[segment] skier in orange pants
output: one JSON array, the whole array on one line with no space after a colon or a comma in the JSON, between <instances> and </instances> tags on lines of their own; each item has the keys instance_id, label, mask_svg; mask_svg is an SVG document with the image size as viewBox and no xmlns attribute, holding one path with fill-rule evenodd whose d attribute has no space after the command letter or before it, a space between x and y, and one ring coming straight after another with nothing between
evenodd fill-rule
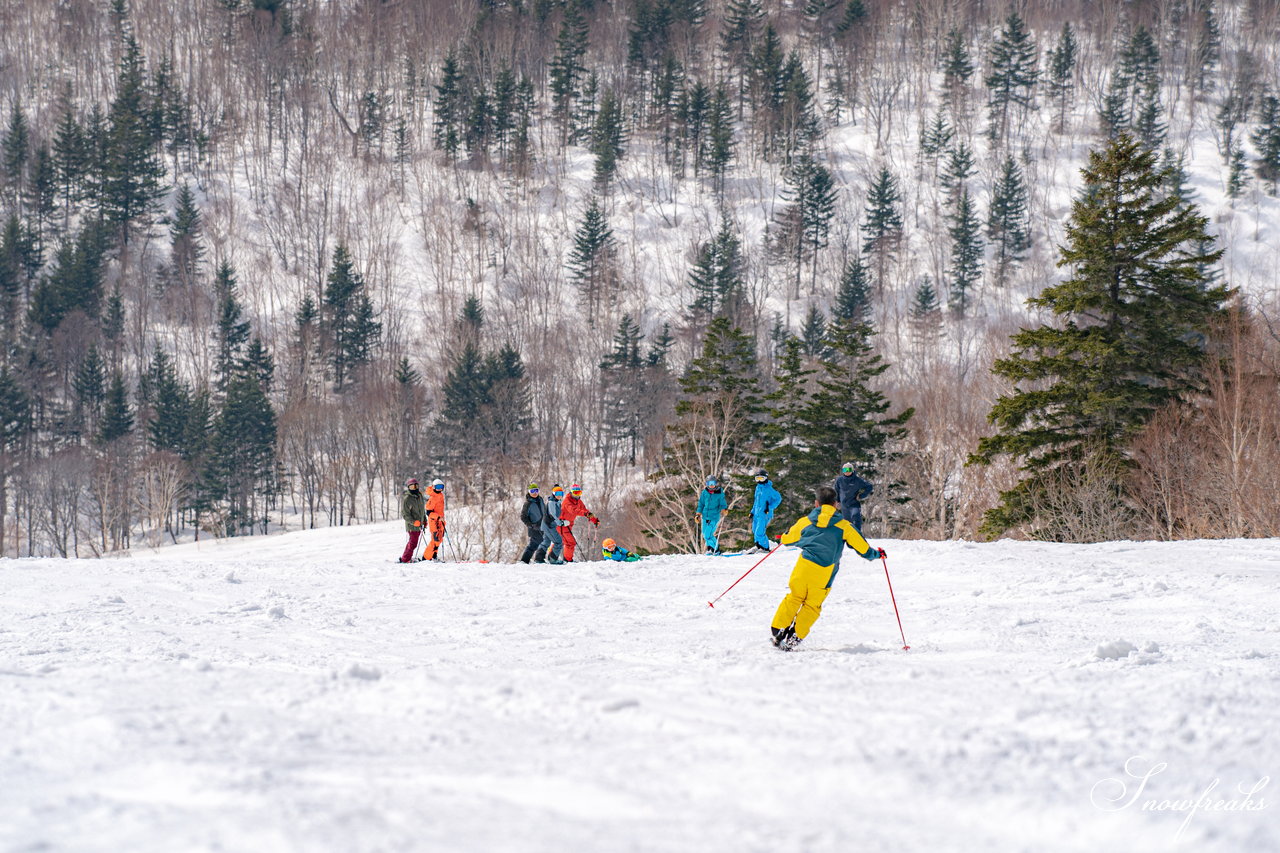
<instances>
[{"instance_id":1,"label":"skier in orange pants","mask_svg":"<svg viewBox=\"0 0 1280 853\"><path fill-rule=\"evenodd\" d=\"M444 486L443 481L437 478L433 481L431 489L427 493L426 505L427 527L429 538L423 553L422 560L439 560L439 548L445 536L445 519L444 515L445 503L443 494Z\"/></svg>"},{"instance_id":2,"label":"skier in orange pants","mask_svg":"<svg viewBox=\"0 0 1280 853\"><path fill-rule=\"evenodd\" d=\"M564 499L560 517L563 523L560 532L563 539L563 558L565 562L570 562L573 558L576 541L572 529L573 521L579 517L584 517L598 527L599 519L587 509L581 499L582 488L579 484L575 483L570 486L570 495Z\"/></svg>"}]
</instances>

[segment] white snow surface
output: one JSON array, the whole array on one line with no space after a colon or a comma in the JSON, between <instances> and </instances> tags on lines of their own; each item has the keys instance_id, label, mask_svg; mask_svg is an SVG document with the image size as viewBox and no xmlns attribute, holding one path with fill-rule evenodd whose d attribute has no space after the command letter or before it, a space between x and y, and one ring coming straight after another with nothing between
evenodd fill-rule
<instances>
[{"instance_id":1,"label":"white snow surface","mask_svg":"<svg viewBox=\"0 0 1280 853\"><path fill-rule=\"evenodd\" d=\"M1278 713L1280 706L1280 541L1079 544L883 542L910 651L903 651L882 567L848 554L818 624L798 652L773 650L767 629L796 555L776 552L711 609L706 605L758 558L657 557L634 564L580 563L558 567L471 563L398 565L402 528L387 524L185 545L103 561L0 561L0 844L5 851L479 851L1280 850Z\"/></svg>"}]
</instances>

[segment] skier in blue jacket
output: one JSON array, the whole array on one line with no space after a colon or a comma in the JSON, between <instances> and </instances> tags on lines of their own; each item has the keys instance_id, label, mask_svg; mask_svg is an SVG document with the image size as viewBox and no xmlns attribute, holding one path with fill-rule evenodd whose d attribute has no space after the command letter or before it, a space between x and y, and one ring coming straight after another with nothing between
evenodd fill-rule
<instances>
[{"instance_id":1,"label":"skier in blue jacket","mask_svg":"<svg viewBox=\"0 0 1280 853\"><path fill-rule=\"evenodd\" d=\"M757 553L769 551L770 545L767 535L767 527L781 501L781 495L774 487L764 469L757 469L755 476L756 484L754 501L751 513L752 521L752 532L756 546L745 553Z\"/></svg>"},{"instance_id":2,"label":"skier in blue jacket","mask_svg":"<svg viewBox=\"0 0 1280 853\"><path fill-rule=\"evenodd\" d=\"M841 515L854 526L860 534L862 530L862 513L861 502L869 497L874 489L873 484L857 475L853 462L845 462L841 468L841 474L835 478L834 487L839 505Z\"/></svg>"},{"instance_id":3,"label":"skier in blue jacket","mask_svg":"<svg viewBox=\"0 0 1280 853\"><path fill-rule=\"evenodd\" d=\"M726 498L717 480L713 477L706 480L705 486L699 496L696 512L701 521L701 533L706 546L706 555L719 553L717 531L722 514L727 508Z\"/></svg>"}]
</instances>

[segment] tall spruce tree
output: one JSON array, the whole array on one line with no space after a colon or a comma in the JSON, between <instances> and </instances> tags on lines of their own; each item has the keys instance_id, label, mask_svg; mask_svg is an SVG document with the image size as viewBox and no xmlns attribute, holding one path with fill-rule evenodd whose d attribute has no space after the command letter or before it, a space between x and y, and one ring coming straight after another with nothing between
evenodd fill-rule
<instances>
[{"instance_id":1,"label":"tall spruce tree","mask_svg":"<svg viewBox=\"0 0 1280 853\"><path fill-rule=\"evenodd\" d=\"M589 30L578 0L570 0L566 4L560 32L557 38L555 52L549 67L549 87L552 97L552 115L562 127L562 141L569 142L577 134L574 122L575 103L581 93L580 86L586 72L584 62L589 43Z\"/></svg>"},{"instance_id":2,"label":"tall spruce tree","mask_svg":"<svg viewBox=\"0 0 1280 853\"><path fill-rule=\"evenodd\" d=\"M864 236L862 249L863 254L871 256L875 264L877 288L883 289L887 265L895 254L902 237L903 221L900 209L901 199L896 180L887 167L882 167L868 191L865 217L861 229Z\"/></svg>"},{"instance_id":3,"label":"tall spruce tree","mask_svg":"<svg viewBox=\"0 0 1280 853\"><path fill-rule=\"evenodd\" d=\"M277 424L274 410L255 377L238 371L232 378L209 435L201 498L222 507L223 532L230 535L257 530L266 531L266 498L275 490Z\"/></svg>"},{"instance_id":4,"label":"tall spruce tree","mask_svg":"<svg viewBox=\"0 0 1280 853\"><path fill-rule=\"evenodd\" d=\"M101 168L102 181L99 191L99 202L107 220L119 230L121 242L128 245L134 221L149 217L165 188L163 181L165 170L151 129L149 96L141 51L133 37L128 36L117 79L117 92L109 111L105 153Z\"/></svg>"},{"instance_id":5,"label":"tall spruce tree","mask_svg":"<svg viewBox=\"0 0 1280 853\"><path fill-rule=\"evenodd\" d=\"M737 321L742 310L745 266L740 239L727 216L722 218L720 228L714 237L701 245L689 276L689 282L695 297L689 307L695 326L702 327L709 323L713 318L723 316Z\"/></svg>"},{"instance_id":6,"label":"tall spruce tree","mask_svg":"<svg viewBox=\"0 0 1280 853\"><path fill-rule=\"evenodd\" d=\"M186 286L194 284L204 252L201 242L202 230L201 212L196 204L194 194L186 182L177 191L175 212L170 227L171 252L173 277L177 283Z\"/></svg>"},{"instance_id":7,"label":"tall spruce tree","mask_svg":"<svg viewBox=\"0 0 1280 853\"><path fill-rule=\"evenodd\" d=\"M972 298L970 292L981 277L983 248L979 222L968 192L964 190L961 194L954 213L951 218L951 224L948 232L952 242L951 263L948 270L949 282L949 305L959 318L966 316Z\"/></svg>"},{"instance_id":8,"label":"tall spruce tree","mask_svg":"<svg viewBox=\"0 0 1280 853\"><path fill-rule=\"evenodd\" d=\"M1267 185L1271 194L1275 195L1280 177L1280 99L1273 94L1268 93L1262 97L1259 106L1259 123L1250 137L1258 152L1256 167L1257 174Z\"/></svg>"},{"instance_id":9,"label":"tall spruce tree","mask_svg":"<svg viewBox=\"0 0 1280 853\"><path fill-rule=\"evenodd\" d=\"M1066 129L1066 114L1071 102L1071 97L1075 87L1075 77L1078 58L1078 45L1073 28L1069 21L1064 23L1057 43L1048 56L1048 77L1047 86L1049 94L1057 103L1057 116L1054 128L1060 133Z\"/></svg>"},{"instance_id":10,"label":"tall spruce tree","mask_svg":"<svg viewBox=\"0 0 1280 853\"><path fill-rule=\"evenodd\" d=\"M1011 10L1002 29L992 44L989 57L990 71L985 81L989 91L989 136L999 145L1004 145L1007 138L1011 105L1026 109L1031 106L1035 85L1039 77L1037 47L1023 20L1016 11Z\"/></svg>"},{"instance_id":11,"label":"tall spruce tree","mask_svg":"<svg viewBox=\"0 0 1280 853\"><path fill-rule=\"evenodd\" d=\"M1027 187L1020 168L1012 157L1006 157L1000 176L993 188L987 223L987 236L995 250L995 283L1001 287L1006 283L1011 265L1023 259L1031 245Z\"/></svg>"},{"instance_id":12,"label":"tall spruce tree","mask_svg":"<svg viewBox=\"0 0 1280 853\"><path fill-rule=\"evenodd\" d=\"M786 173L786 185L782 196L790 204L779 213L779 243L794 265L795 296L798 296L803 264L805 260L812 259L811 290L816 290L818 252L827 245L831 220L834 214L837 192L831 172L807 153L798 156Z\"/></svg>"},{"instance_id":13,"label":"tall spruce tree","mask_svg":"<svg viewBox=\"0 0 1280 853\"><path fill-rule=\"evenodd\" d=\"M325 340L335 391L341 392L349 387L356 377L358 370L372 359L374 349L381 337L381 324L377 321L372 303L367 294L363 278L355 268L353 259L344 244L335 248L320 307L321 325L325 333Z\"/></svg>"},{"instance_id":14,"label":"tall spruce tree","mask_svg":"<svg viewBox=\"0 0 1280 853\"><path fill-rule=\"evenodd\" d=\"M220 391L226 389L239 359L242 348L249 339L250 323L243 319L243 311L238 298L235 270L225 258L219 265L215 278L215 294L217 309L215 332L216 349L215 356L215 387Z\"/></svg>"},{"instance_id":15,"label":"tall spruce tree","mask_svg":"<svg viewBox=\"0 0 1280 853\"><path fill-rule=\"evenodd\" d=\"M1018 460L1025 477L985 516L983 530L991 536L1018 526L1033 531L1043 522L1042 501L1060 467L1098 460L1123 469L1128 444L1156 410L1198 388L1205 355L1204 336L1213 320L1222 315L1228 288L1207 282L1205 270L1221 256L1207 230L1207 220L1192 204L1164 191L1168 178L1157 166L1157 156L1124 132L1103 149L1092 153L1083 174L1085 186L1075 201L1059 265L1071 269L1071 277L1027 301L1032 308L1049 310L1059 319L1053 324L1024 330L1013 336L1013 353L996 362L993 373L1018 384L995 403L989 416L998 433L982 440L970 463L986 464L1003 455Z\"/></svg>"},{"instance_id":16,"label":"tall spruce tree","mask_svg":"<svg viewBox=\"0 0 1280 853\"><path fill-rule=\"evenodd\" d=\"M592 199L576 232L567 261L570 279L587 301L589 316L594 316L604 302L612 298L617 275L616 258L617 244L602 208L596 198Z\"/></svg>"},{"instance_id":17,"label":"tall spruce tree","mask_svg":"<svg viewBox=\"0 0 1280 853\"><path fill-rule=\"evenodd\" d=\"M625 133L623 107L620 99L612 88L605 92L591 132L590 149L595 158L594 171L595 184L600 193L607 192L625 151Z\"/></svg>"},{"instance_id":18,"label":"tall spruce tree","mask_svg":"<svg viewBox=\"0 0 1280 853\"><path fill-rule=\"evenodd\" d=\"M849 260L841 276L833 309L833 319L850 324L861 324L869 322L871 311L871 288L867 269L860 256L855 254Z\"/></svg>"}]
</instances>

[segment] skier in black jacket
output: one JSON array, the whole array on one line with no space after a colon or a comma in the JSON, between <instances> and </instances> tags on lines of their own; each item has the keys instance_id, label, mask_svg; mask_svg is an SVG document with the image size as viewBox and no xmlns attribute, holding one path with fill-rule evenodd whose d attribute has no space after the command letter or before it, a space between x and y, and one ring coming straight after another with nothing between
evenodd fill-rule
<instances>
[{"instance_id":1,"label":"skier in black jacket","mask_svg":"<svg viewBox=\"0 0 1280 853\"><path fill-rule=\"evenodd\" d=\"M531 483L528 488L524 505L520 517L528 532L529 541L519 560L524 563L530 563L531 558L538 563L545 562L546 551L541 547L544 538L543 523L548 515L546 504L539 494L539 486L535 483Z\"/></svg>"},{"instance_id":2,"label":"skier in black jacket","mask_svg":"<svg viewBox=\"0 0 1280 853\"><path fill-rule=\"evenodd\" d=\"M860 534L862 530L862 515L861 502L869 497L874 489L874 485L858 475L852 462L846 462L842 466L840 475L835 478L834 486L841 514L844 518L850 522Z\"/></svg>"}]
</instances>

